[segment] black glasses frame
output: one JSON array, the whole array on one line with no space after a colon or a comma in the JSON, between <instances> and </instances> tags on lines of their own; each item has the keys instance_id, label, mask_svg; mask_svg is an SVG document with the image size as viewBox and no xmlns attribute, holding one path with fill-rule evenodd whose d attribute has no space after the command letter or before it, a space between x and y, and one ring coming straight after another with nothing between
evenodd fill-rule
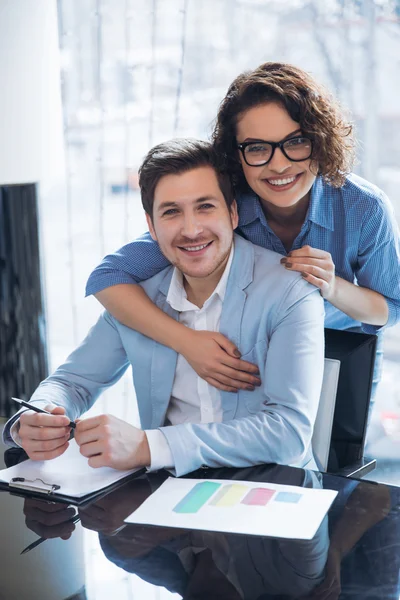
<instances>
[{"instance_id":1,"label":"black glasses frame","mask_svg":"<svg viewBox=\"0 0 400 600\"><path fill-rule=\"evenodd\" d=\"M264 140L254 141L245 142L237 144L238 149L240 150L243 156L244 160L248 166L257 167L265 166L267 164L271 161L274 155L276 148L279 148L283 154L289 161L294 162L300 162L308 159L311 157L313 150L313 142L309 137L301 135L303 136L295 136L284 140L279 142L273 142ZM249 163L246 157L245 152L246 147L253 145L259 143L269 144L272 148L271 155L268 160L262 163L255 165ZM306 139L310 142L310 146L311 146L309 155L307 157L299 159L294 159L287 154L284 148L284 146L286 143L298 139Z\"/></svg>"}]
</instances>

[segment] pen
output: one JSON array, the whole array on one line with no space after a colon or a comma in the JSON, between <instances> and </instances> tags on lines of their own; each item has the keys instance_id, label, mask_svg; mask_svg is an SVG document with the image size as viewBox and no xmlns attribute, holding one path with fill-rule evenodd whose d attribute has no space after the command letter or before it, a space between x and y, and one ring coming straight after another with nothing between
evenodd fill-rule
<instances>
[{"instance_id":1,"label":"pen","mask_svg":"<svg viewBox=\"0 0 400 600\"><path fill-rule=\"evenodd\" d=\"M36 406L30 403L18 398L12 397L11 399L15 401L25 407L38 413L51 414L50 412ZM69 426L74 429L76 428L76 424L72 421L70 421Z\"/></svg>"},{"instance_id":2,"label":"pen","mask_svg":"<svg viewBox=\"0 0 400 600\"><path fill-rule=\"evenodd\" d=\"M50 538L41 537L29 545L24 549L21 551L20 555L22 555L26 553L40 545L43 542ZM80 517L77 513L70 521L66 521L75 524L80 521Z\"/></svg>"}]
</instances>

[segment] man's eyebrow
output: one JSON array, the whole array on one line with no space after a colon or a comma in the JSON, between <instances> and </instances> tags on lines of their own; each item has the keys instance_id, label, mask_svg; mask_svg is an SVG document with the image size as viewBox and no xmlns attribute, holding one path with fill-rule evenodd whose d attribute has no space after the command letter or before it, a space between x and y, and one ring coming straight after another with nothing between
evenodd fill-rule
<instances>
[{"instance_id":1,"label":"man's eyebrow","mask_svg":"<svg viewBox=\"0 0 400 600\"><path fill-rule=\"evenodd\" d=\"M159 212L160 212L166 209L172 208L176 208L180 206L181 205L177 202L171 201L165 201L160 204L157 210ZM207 201L217 201L217 200L214 196L210 195L206 196L203 196L199 198L198 198L193 202L196 204L200 204Z\"/></svg>"},{"instance_id":2,"label":"man's eyebrow","mask_svg":"<svg viewBox=\"0 0 400 600\"><path fill-rule=\"evenodd\" d=\"M217 201L217 200L214 196L210 195L206 195L206 196L201 197L195 200L196 204L197 204L208 201Z\"/></svg>"},{"instance_id":3,"label":"man's eyebrow","mask_svg":"<svg viewBox=\"0 0 400 600\"><path fill-rule=\"evenodd\" d=\"M302 131L301 128L299 128L295 130L288 134L283 138L279 141L283 141L289 139ZM270 142L270 140L267 140L259 138L247 138L243 141L246 142Z\"/></svg>"},{"instance_id":4,"label":"man's eyebrow","mask_svg":"<svg viewBox=\"0 0 400 600\"><path fill-rule=\"evenodd\" d=\"M178 204L176 202L170 201L169 202L165 201L160 204L157 209L158 212L162 212L161 211L172 207L173 208L178 206Z\"/></svg>"}]
</instances>

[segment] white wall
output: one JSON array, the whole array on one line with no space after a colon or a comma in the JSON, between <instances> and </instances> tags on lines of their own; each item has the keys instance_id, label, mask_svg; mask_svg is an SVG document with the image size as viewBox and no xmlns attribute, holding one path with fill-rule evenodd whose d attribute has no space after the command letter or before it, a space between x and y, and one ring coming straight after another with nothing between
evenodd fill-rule
<instances>
[{"instance_id":1,"label":"white wall","mask_svg":"<svg viewBox=\"0 0 400 600\"><path fill-rule=\"evenodd\" d=\"M55 177L63 172L63 131L62 120L56 0L0 0L0 184L32 182L45 182L48 174Z\"/></svg>"},{"instance_id":2,"label":"white wall","mask_svg":"<svg viewBox=\"0 0 400 600\"><path fill-rule=\"evenodd\" d=\"M0 184L38 182L41 189L54 184L64 174L63 137L56 0L0 0ZM35 598L61 600L78 592L85 583L82 530L74 533L70 540L50 540L28 555L23 578L15 566L15 556L37 536L24 526L23 504L21 499L4 496L3 508L7 505L7 518L0 522L0 538L8 540L8 553L0 558L0 574L4 597ZM44 580L41 575L44 562L50 572L58 573L57 578ZM4 452L0 441L0 458Z\"/></svg>"}]
</instances>

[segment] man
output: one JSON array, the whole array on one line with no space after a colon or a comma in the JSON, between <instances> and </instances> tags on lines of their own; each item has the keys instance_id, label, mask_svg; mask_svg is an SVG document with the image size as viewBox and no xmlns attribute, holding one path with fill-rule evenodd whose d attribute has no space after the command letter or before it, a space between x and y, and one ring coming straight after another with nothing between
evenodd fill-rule
<instances>
[{"instance_id":1,"label":"man","mask_svg":"<svg viewBox=\"0 0 400 600\"><path fill-rule=\"evenodd\" d=\"M244 360L257 364L261 374L260 387L232 392L220 392L200 378L181 355L121 324L107 312L102 315L83 342L55 372L40 385L30 399L53 411L51 415L26 412L19 417L19 433L13 417L8 423L4 433L7 444L17 440L31 458L41 460L55 458L66 450L70 433L68 422L88 410L102 390L117 381L131 363L142 430L108 414L77 421L75 440L92 467L107 466L123 469L145 466L151 469L171 468L178 477L204 465L241 467L264 463L277 463L314 466L310 444L321 388L323 369L323 302L318 290L303 280L300 274L283 271L279 255L251 244L233 233L238 221L236 205L228 177L219 171L217 157L209 143L193 140L174 140L157 146L148 153L140 170L139 184L150 233L172 265L141 284L148 295L162 310L191 328L221 331L237 344Z\"/></svg>"}]
</instances>

